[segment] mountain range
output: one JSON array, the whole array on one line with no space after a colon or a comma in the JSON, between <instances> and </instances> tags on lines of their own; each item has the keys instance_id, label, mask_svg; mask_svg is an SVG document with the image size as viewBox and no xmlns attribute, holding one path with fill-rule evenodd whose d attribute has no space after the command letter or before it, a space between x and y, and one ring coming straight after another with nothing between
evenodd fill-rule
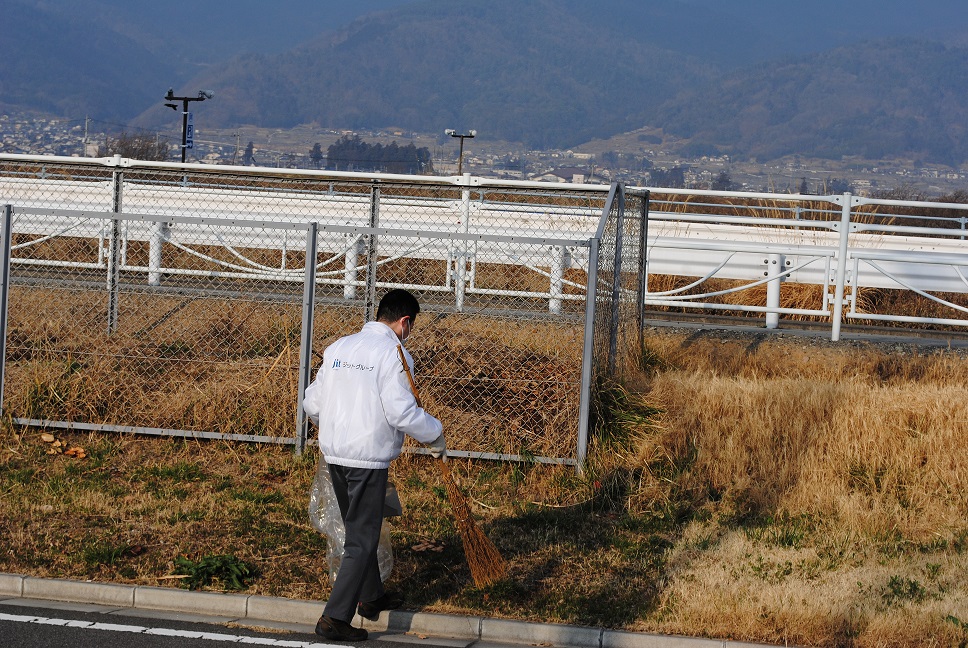
<instances>
[{"instance_id":1,"label":"mountain range","mask_svg":"<svg viewBox=\"0 0 968 648\"><path fill-rule=\"evenodd\" d=\"M771 0L513 0L358 0L354 2L227 0L149 2L145 0L0 0L6 33L16 35L0 69L0 108L37 111L73 118L91 116L130 127L171 128L173 114L162 105L168 86L191 97L204 88L216 97L195 109L197 125L216 129L245 125L283 128L310 123L336 129L396 128L426 132L475 128L482 137L517 142L533 148L563 148L642 129L661 132L681 143L683 154L713 154L765 161L788 155L823 157L907 158L956 165L968 161L968 6L961 0L851 0L815 0L808 4Z\"/></svg>"}]
</instances>

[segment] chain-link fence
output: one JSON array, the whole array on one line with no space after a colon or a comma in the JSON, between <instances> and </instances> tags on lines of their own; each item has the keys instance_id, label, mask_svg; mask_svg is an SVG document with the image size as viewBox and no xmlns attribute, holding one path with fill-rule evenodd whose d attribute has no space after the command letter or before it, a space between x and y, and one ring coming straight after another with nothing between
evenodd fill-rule
<instances>
[{"instance_id":1,"label":"chain-link fence","mask_svg":"<svg viewBox=\"0 0 968 648\"><path fill-rule=\"evenodd\" d=\"M410 342L425 406L443 421L456 455L580 463L587 438L589 377L583 374L588 325L607 325L594 311L595 303L624 305L608 312L610 368L625 347L624 304L635 299L626 277L640 260L639 219L621 216L639 196L623 197L609 212L597 266L590 272L589 261L607 198L603 189L488 184L479 180L308 173L267 174L114 160L114 165L11 159L0 163L0 201L11 205L8 292L3 408L17 423L53 426L286 442L302 448L307 430L297 403L328 342L354 331L373 316L378 298L391 287L404 287L417 294L423 309ZM625 264L618 285L608 275L617 257ZM595 275L596 299L586 305L585 290Z\"/></svg>"},{"instance_id":2,"label":"chain-link fence","mask_svg":"<svg viewBox=\"0 0 968 648\"><path fill-rule=\"evenodd\" d=\"M594 286L594 299L587 311L585 357L583 364L589 389L588 403L581 420L588 420L588 430L593 430L600 417L597 410L604 402L606 391L638 366L641 357L644 316L643 303L646 275L646 246L649 204L649 191L628 191L622 184L614 184L610 191L597 232L591 241L589 286Z\"/></svg>"}]
</instances>

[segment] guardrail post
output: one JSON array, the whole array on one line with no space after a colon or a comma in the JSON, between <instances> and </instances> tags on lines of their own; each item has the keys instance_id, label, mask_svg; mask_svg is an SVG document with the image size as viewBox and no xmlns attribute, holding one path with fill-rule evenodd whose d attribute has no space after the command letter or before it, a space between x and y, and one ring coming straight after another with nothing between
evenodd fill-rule
<instances>
[{"instance_id":1,"label":"guardrail post","mask_svg":"<svg viewBox=\"0 0 968 648\"><path fill-rule=\"evenodd\" d=\"M161 282L161 269L163 261L163 245L169 236L169 227L168 223L160 221L155 223L149 243L149 256L148 265L149 269L148 278L148 286L159 286Z\"/></svg>"},{"instance_id":2,"label":"guardrail post","mask_svg":"<svg viewBox=\"0 0 968 648\"><path fill-rule=\"evenodd\" d=\"M784 256L780 254L769 254L764 261L766 268L763 274L771 279L767 284L766 305L768 309L779 309L781 305L781 290L782 274L784 267ZM777 329L779 321L779 313L773 310L766 314L766 329Z\"/></svg>"},{"instance_id":3,"label":"guardrail post","mask_svg":"<svg viewBox=\"0 0 968 648\"><path fill-rule=\"evenodd\" d=\"M355 300L357 295L356 284L358 276L358 269L359 255L363 246L363 242L362 238L355 234L347 234L345 237L349 244L345 253L344 270L344 299L349 300Z\"/></svg>"},{"instance_id":4,"label":"guardrail post","mask_svg":"<svg viewBox=\"0 0 968 648\"><path fill-rule=\"evenodd\" d=\"M318 222L311 222L307 233L302 324L302 332L300 350L300 361L298 381L295 453L300 456L304 451L307 441L309 426L308 418L301 405L303 396L312 379L312 340L314 319Z\"/></svg>"},{"instance_id":5,"label":"guardrail post","mask_svg":"<svg viewBox=\"0 0 968 648\"><path fill-rule=\"evenodd\" d=\"M837 265L831 339L833 341L839 341L841 330L843 311L847 269L848 240L850 225L851 211L853 200L850 193L844 193L843 198L842 213L839 228L839 238L838 261Z\"/></svg>"},{"instance_id":6,"label":"guardrail post","mask_svg":"<svg viewBox=\"0 0 968 648\"><path fill-rule=\"evenodd\" d=\"M112 218L109 240L109 252L107 260L107 285L108 299L107 330L108 334L113 334L118 325L120 267L121 263L120 253L121 225L120 218ZM122 202L123 172L114 170L112 177L112 188L113 192L112 211L118 215L122 210Z\"/></svg>"},{"instance_id":7,"label":"guardrail post","mask_svg":"<svg viewBox=\"0 0 968 648\"><path fill-rule=\"evenodd\" d=\"M3 414L4 377L5 373L7 320L9 303L10 265L12 241L12 205L6 204L3 210L2 238L0 238L0 415Z\"/></svg>"}]
</instances>

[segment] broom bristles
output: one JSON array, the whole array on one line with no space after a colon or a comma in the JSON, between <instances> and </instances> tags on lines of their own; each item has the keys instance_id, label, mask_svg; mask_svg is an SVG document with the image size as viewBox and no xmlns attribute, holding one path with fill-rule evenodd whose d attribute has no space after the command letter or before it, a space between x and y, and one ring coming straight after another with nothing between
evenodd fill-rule
<instances>
[{"instance_id":1,"label":"broom bristles","mask_svg":"<svg viewBox=\"0 0 968 648\"><path fill-rule=\"evenodd\" d=\"M465 554L475 585L480 588L493 584L504 577L507 571L507 566L502 556L492 542L477 526L473 519L465 497L456 484L445 461L439 461L439 465L449 501L455 516ZM422 407L419 394L401 345L397 346L399 357L418 407Z\"/></svg>"},{"instance_id":2,"label":"broom bristles","mask_svg":"<svg viewBox=\"0 0 968 648\"><path fill-rule=\"evenodd\" d=\"M470 571L476 586L482 588L501 580L507 574L507 565L497 548L475 523L466 499L454 480L446 462L440 462L441 472L449 500L456 519L457 525Z\"/></svg>"}]
</instances>

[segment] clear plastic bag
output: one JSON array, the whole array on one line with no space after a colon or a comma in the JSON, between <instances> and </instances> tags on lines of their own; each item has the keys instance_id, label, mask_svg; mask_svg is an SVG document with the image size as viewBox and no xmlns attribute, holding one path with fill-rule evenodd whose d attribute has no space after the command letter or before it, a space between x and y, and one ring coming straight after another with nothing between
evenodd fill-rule
<instances>
[{"instance_id":1,"label":"clear plastic bag","mask_svg":"<svg viewBox=\"0 0 968 648\"><path fill-rule=\"evenodd\" d=\"M345 530L327 464L321 454L310 495L309 514L311 523L316 530L327 538L327 559L329 566L330 583L335 582L343 554L345 538ZM381 581L386 581L392 571L393 557L388 524L384 518L377 553Z\"/></svg>"}]
</instances>

